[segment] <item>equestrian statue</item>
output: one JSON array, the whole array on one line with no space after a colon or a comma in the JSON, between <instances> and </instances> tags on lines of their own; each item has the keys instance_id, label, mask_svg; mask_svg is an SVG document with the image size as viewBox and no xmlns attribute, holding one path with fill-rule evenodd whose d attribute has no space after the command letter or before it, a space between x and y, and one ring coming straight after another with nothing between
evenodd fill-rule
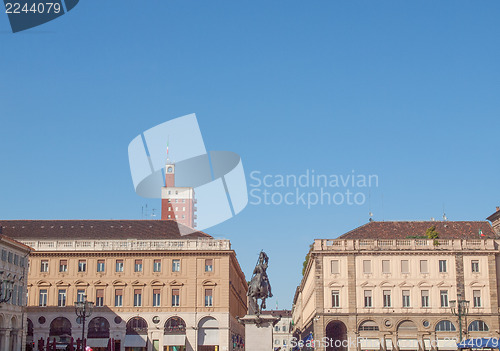
<instances>
[{"instance_id":1,"label":"equestrian statue","mask_svg":"<svg viewBox=\"0 0 500 351\"><path fill-rule=\"evenodd\" d=\"M252 278L250 282L247 294L249 298L249 314L253 314L260 315L263 309L266 309L266 299L272 297L271 288L268 277L266 272L268 265L269 258L265 252L261 250L258 261L253 272ZM261 304L259 307L258 299L261 299Z\"/></svg>"}]
</instances>

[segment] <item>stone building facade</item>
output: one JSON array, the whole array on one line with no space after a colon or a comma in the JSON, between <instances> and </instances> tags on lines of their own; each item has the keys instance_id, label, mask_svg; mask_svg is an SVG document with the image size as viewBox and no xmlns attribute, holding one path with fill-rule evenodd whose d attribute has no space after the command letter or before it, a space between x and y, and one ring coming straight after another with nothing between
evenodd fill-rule
<instances>
[{"instance_id":1,"label":"stone building facade","mask_svg":"<svg viewBox=\"0 0 500 351\"><path fill-rule=\"evenodd\" d=\"M243 347L233 347L232 340L237 336L239 340L244 340L244 328L235 319L246 315L246 280L228 240L216 240L202 232L191 233L191 228L184 229L191 234L182 235L183 226L172 221L0 221L4 231L36 250L31 258L28 279L28 320L33 332L33 340L52 338L63 344L71 338L81 338L82 326L75 313L74 302L84 298L95 303L93 314L87 320L85 332L88 345L99 351L105 349L109 342L114 342L119 351L238 351Z\"/></svg>"},{"instance_id":2,"label":"stone building facade","mask_svg":"<svg viewBox=\"0 0 500 351\"><path fill-rule=\"evenodd\" d=\"M24 350L27 326L27 320L24 311L26 304L27 275L28 259L31 248L4 235L0 235L0 278L2 281L2 288L0 292L0 298L4 299L9 298L0 304L0 350L11 351L15 351ZM11 282L12 293L5 296L5 281Z\"/></svg>"},{"instance_id":3,"label":"stone building facade","mask_svg":"<svg viewBox=\"0 0 500 351\"><path fill-rule=\"evenodd\" d=\"M464 299L470 301L468 316L462 320L463 337L499 337L499 319L498 274L500 267L500 241L488 222L433 222L371 222L345 234L336 239L316 239L313 244L304 277L295 294L293 311L294 333L298 340L312 339L317 342L315 350L456 350L456 344L452 339L459 339L459 320L452 314L450 301ZM424 235L431 226L439 233L438 239L429 239Z\"/></svg>"}]
</instances>

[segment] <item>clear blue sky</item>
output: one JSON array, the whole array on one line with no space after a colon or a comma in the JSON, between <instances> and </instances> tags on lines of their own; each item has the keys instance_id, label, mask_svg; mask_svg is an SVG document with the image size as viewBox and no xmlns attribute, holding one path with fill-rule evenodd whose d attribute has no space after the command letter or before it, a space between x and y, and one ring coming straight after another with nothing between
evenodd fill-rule
<instances>
[{"instance_id":1,"label":"clear blue sky","mask_svg":"<svg viewBox=\"0 0 500 351\"><path fill-rule=\"evenodd\" d=\"M334 237L367 222L370 209L376 220L441 218L444 205L449 220L483 220L500 204L499 187L500 2L491 0L479 1L386 1L324 0L304 1L184 0L126 1L83 1L69 13L56 20L25 32L12 34L5 13L0 15L0 219L141 219L141 205L159 208L159 201L146 201L135 194L130 176L127 152L128 143L139 133L169 119L196 112L208 150L231 150L241 155L247 176L256 169L264 174L302 174L307 168L323 174L348 174L352 172L379 175L379 187L370 191L370 203L362 206L248 206L240 215L207 231L214 236L230 239L248 278L262 248L270 255L269 273L275 294L268 306L290 307L295 287L300 282L302 261L310 243L317 237Z\"/></svg>"}]
</instances>

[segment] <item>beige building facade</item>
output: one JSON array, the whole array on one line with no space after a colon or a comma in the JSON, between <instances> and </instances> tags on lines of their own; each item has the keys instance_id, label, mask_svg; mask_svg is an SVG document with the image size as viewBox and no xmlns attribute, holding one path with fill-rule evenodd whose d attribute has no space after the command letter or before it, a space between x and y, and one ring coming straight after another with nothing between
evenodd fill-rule
<instances>
[{"instance_id":1,"label":"beige building facade","mask_svg":"<svg viewBox=\"0 0 500 351\"><path fill-rule=\"evenodd\" d=\"M317 238L314 242L303 280L297 289L294 299L293 316L297 340L312 339L317 342L315 350L457 350L454 340L459 338L459 320L452 314L450 301L464 299L469 301L470 305L467 317L461 319L463 337L499 337L499 323L498 274L500 267L500 243L489 222L371 222L333 240ZM439 239L429 239L425 237L426 230L432 227L439 233Z\"/></svg>"},{"instance_id":2,"label":"beige building facade","mask_svg":"<svg viewBox=\"0 0 500 351\"><path fill-rule=\"evenodd\" d=\"M102 350L112 341L119 351L230 351L243 349L241 344L236 349L231 342L236 338L244 341L244 328L235 319L246 315L246 298L247 284L229 240L216 240L200 231L185 236L176 231L177 223L170 221L59 221L29 223L30 230L39 230L44 238L36 240L28 237L15 228L24 224L8 222L3 224L12 234L17 233L20 241L36 250L30 260L30 268L28 276L28 317L33 329L33 340L55 338L62 343L82 337L82 326L75 313L74 302L85 298L95 303L93 312L86 322L86 343L97 351ZM86 232L83 237L77 233Z\"/></svg>"},{"instance_id":3,"label":"beige building facade","mask_svg":"<svg viewBox=\"0 0 500 351\"><path fill-rule=\"evenodd\" d=\"M0 350L11 351L15 351L24 350L26 338L27 322L25 311L26 302L27 276L28 259L31 249L27 246L22 244L3 235L0 235L0 278L2 281L2 288L0 291L0 299L5 300L0 303ZM10 286L9 289L10 293L5 294L6 285L8 280Z\"/></svg>"}]
</instances>

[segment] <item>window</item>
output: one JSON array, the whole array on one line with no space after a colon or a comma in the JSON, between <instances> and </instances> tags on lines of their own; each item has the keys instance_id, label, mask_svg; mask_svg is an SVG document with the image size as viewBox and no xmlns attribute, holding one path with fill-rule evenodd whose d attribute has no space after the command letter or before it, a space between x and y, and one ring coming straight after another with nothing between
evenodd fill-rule
<instances>
[{"instance_id":1,"label":"window","mask_svg":"<svg viewBox=\"0 0 500 351\"><path fill-rule=\"evenodd\" d=\"M153 271L156 272L161 272L161 260L159 259L155 259L154 262L153 267Z\"/></svg>"},{"instance_id":2,"label":"window","mask_svg":"<svg viewBox=\"0 0 500 351\"><path fill-rule=\"evenodd\" d=\"M78 263L78 272L86 272L86 260L79 260Z\"/></svg>"},{"instance_id":3,"label":"window","mask_svg":"<svg viewBox=\"0 0 500 351\"><path fill-rule=\"evenodd\" d=\"M168 215L168 219L171 219L171 215Z\"/></svg>"},{"instance_id":4,"label":"window","mask_svg":"<svg viewBox=\"0 0 500 351\"><path fill-rule=\"evenodd\" d=\"M390 261L388 260L382 260L382 273L390 273Z\"/></svg>"},{"instance_id":5,"label":"window","mask_svg":"<svg viewBox=\"0 0 500 351\"><path fill-rule=\"evenodd\" d=\"M478 331L482 332L489 331L489 327L487 325L484 321L476 320L469 324L468 331Z\"/></svg>"},{"instance_id":6,"label":"window","mask_svg":"<svg viewBox=\"0 0 500 351\"><path fill-rule=\"evenodd\" d=\"M359 331L379 331L379 329L378 325L373 321L371 319L360 324L359 329Z\"/></svg>"},{"instance_id":7,"label":"window","mask_svg":"<svg viewBox=\"0 0 500 351\"><path fill-rule=\"evenodd\" d=\"M205 262L205 272L212 272L213 270L213 259L206 259Z\"/></svg>"},{"instance_id":8,"label":"window","mask_svg":"<svg viewBox=\"0 0 500 351\"><path fill-rule=\"evenodd\" d=\"M275 331L278 332L279 332L279 326L275 326ZM279 344L279 340L276 340L276 343Z\"/></svg>"},{"instance_id":9,"label":"window","mask_svg":"<svg viewBox=\"0 0 500 351\"><path fill-rule=\"evenodd\" d=\"M97 263L97 272L104 272L105 270L105 260L98 260Z\"/></svg>"},{"instance_id":10,"label":"window","mask_svg":"<svg viewBox=\"0 0 500 351\"><path fill-rule=\"evenodd\" d=\"M104 289L96 289L96 299L95 306L98 307L103 307L104 305Z\"/></svg>"},{"instance_id":11,"label":"window","mask_svg":"<svg viewBox=\"0 0 500 351\"><path fill-rule=\"evenodd\" d=\"M84 301L85 291L84 289L78 289L77 292L77 302L82 302Z\"/></svg>"},{"instance_id":12,"label":"window","mask_svg":"<svg viewBox=\"0 0 500 351\"><path fill-rule=\"evenodd\" d=\"M367 274L370 273L371 273L371 261L369 260L364 260L363 263L363 273Z\"/></svg>"},{"instance_id":13,"label":"window","mask_svg":"<svg viewBox=\"0 0 500 351\"><path fill-rule=\"evenodd\" d=\"M59 272L67 272L68 267L68 263L67 260L60 260L59 263Z\"/></svg>"},{"instance_id":14,"label":"window","mask_svg":"<svg viewBox=\"0 0 500 351\"><path fill-rule=\"evenodd\" d=\"M19 255L15 254L14 255L14 264L17 265L19 264Z\"/></svg>"},{"instance_id":15,"label":"window","mask_svg":"<svg viewBox=\"0 0 500 351\"><path fill-rule=\"evenodd\" d=\"M339 290L333 290L332 293L332 307L335 308L336 308L340 307L340 301Z\"/></svg>"},{"instance_id":16,"label":"window","mask_svg":"<svg viewBox=\"0 0 500 351\"><path fill-rule=\"evenodd\" d=\"M422 308L429 308L429 290L422 290L421 293L421 300Z\"/></svg>"},{"instance_id":17,"label":"window","mask_svg":"<svg viewBox=\"0 0 500 351\"><path fill-rule=\"evenodd\" d=\"M410 307L411 306L410 301L410 291L408 290L403 290L402 293L402 297L403 307L406 308Z\"/></svg>"},{"instance_id":18,"label":"window","mask_svg":"<svg viewBox=\"0 0 500 351\"><path fill-rule=\"evenodd\" d=\"M48 272L49 270L49 264L48 260L42 260L41 263L41 267L40 272Z\"/></svg>"},{"instance_id":19,"label":"window","mask_svg":"<svg viewBox=\"0 0 500 351\"><path fill-rule=\"evenodd\" d=\"M439 260L439 272L442 273L446 273L447 271L447 261L445 260Z\"/></svg>"},{"instance_id":20,"label":"window","mask_svg":"<svg viewBox=\"0 0 500 351\"><path fill-rule=\"evenodd\" d=\"M59 307L63 307L66 306L66 298L67 296L66 289L59 289L58 294L58 305Z\"/></svg>"},{"instance_id":21,"label":"window","mask_svg":"<svg viewBox=\"0 0 500 351\"><path fill-rule=\"evenodd\" d=\"M213 306L213 293L212 289L205 289L205 307L209 307Z\"/></svg>"},{"instance_id":22,"label":"window","mask_svg":"<svg viewBox=\"0 0 500 351\"><path fill-rule=\"evenodd\" d=\"M440 301L441 307L448 307L448 290L441 290L440 293Z\"/></svg>"},{"instance_id":23,"label":"window","mask_svg":"<svg viewBox=\"0 0 500 351\"><path fill-rule=\"evenodd\" d=\"M124 264L123 260L116 260L116 272L123 272L124 270Z\"/></svg>"},{"instance_id":24,"label":"window","mask_svg":"<svg viewBox=\"0 0 500 351\"><path fill-rule=\"evenodd\" d=\"M285 332L287 331L287 327L286 326L282 326L282 331ZM285 343L285 340L284 341Z\"/></svg>"},{"instance_id":25,"label":"window","mask_svg":"<svg viewBox=\"0 0 500 351\"><path fill-rule=\"evenodd\" d=\"M473 290L473 306L476 307L481 307L481 291L479 290Z\"/></svg>"},{"instance_id":26,"label":"window","mask_svg":"<svg viewBox=\"0 0 500 351\"><path fill-rule=\"evenodd\" d=\"M18 300L18 304L19 306L23 306L23 295L27 294L26 293L25 291L23 294L23 288L21 285L19 288Z\"/></svg>"},{"instance_id":27,"label":"window","mask_svg":"<svg viewBox=\"0 0 500 351\"><path fill-rule=\"evenodd\" d=\"M134 271L137 272L142 272L143 265L142 260L143 259L137 259L135 260Z\"/></svg>"},{"instance_id":28,"label":"window","mask_svg":"<svg viewBox=\"0 0 500 351\"><path fill-rule=\"evenodd\" d=\"M180 272L180 261L179 259L176 259L172 260L172 272Z\"/></svg>"},{"instance_id":29,"label":"window","mask_svg":"<svg viewBox=\"0 0 500 351\"><path fill-rule=\"evenodd\" d=\"M12 252L8 252L8 262L11 263L13 262L13 254Z\"/></svg>"},{"instance_id":30,"label":"window","mask_svg":"<svg viewBox=\"0 0 500 351\"><path fill-rule=\"evenodd\" d=\"M383 307L391 307L391 291L389 290L383 290Z\"/></svg>"},{"instance_id":31,"label":"window","mask_svg":"<svg viewBox=\"0 0 500 351\"><path fill-rule=\"evenodd\" d=\"M134 289L134 307L138 307L142 306L142 290L140 289Z\"/></svg>"},{"instance_id":32,"label":"window","mask_svg":"<svg viewBox=\"0 0 500 351\"><path fill-rule=\"evenodd\" d=\"M409 273L409 261L407 260L402 260L401 263L401 273Z\"/></svg>"},{"instance_id":33,"label":"window","mask_svg":"<svg viewBox=\"0 0 500 351\"><path fill-rule=\"evenodd\" d=\"M334 274L338 274L340 273L339 260L332 260L331 263L331 273Z\"/></svg>"},{"instance_id":34,"label":"window","mask_svg":"<svg viewBox=\"0 0 500 351\"><path fill-rule=\"evenodd\" d=\"M435 331L444 331L448 332L452 331L456 331L456 329L454 325L451 321L445 320L443 320L438 323L435 328Z\"/></svg>"},{"instance_id":35,"label":"window","mask_svg":"<svg viewBox=\"0 0 500 351\"><path fill-rule=\"evenodd\" d=\"M479 260L472 260L471 263L472 272L477 273L479 272Z\"/></svg>"},{"instance_id":36,"label":"window","mask_svg":"<svg viewBox=\"0 0 500 351\"><path fill-rule=\"evenodd\" d=\"M428 273L428 261L426 260L420 260L420 273Z\"/></svg>"},{"instance_id":37,"label":"window","mask_svg":"<svg viewBox=\"0 0 500 351\"><path fill-rule=\"evenodd\" d=\"M172 289L172 305L173 307L177 307L180 306L180 290L178 289Z\"/></svg>"},{"instance_id":38,"label":"window","mask_svg":"<svg viewBox=\"0 0 500 351\"><path fill-rule=\"evenodd\" d=\"M116 289L115 292L115 307L122 307L123 305L123 289Z\"/></svg>"},{"instance_id":39,"label":"window","mask_svg":"<svg viewBox=\"0 0 500 351\"><path fill-rule=\"evenodd\" d=\"M6 261L7 259L7 251L2 249L2 252L1 257L2 261Z\"/></svg>"},{"instance_id":40,"label":"window","mask_svg":"<svg viewBox=\"0 0 500 351\"><path fill-rule=\"evenodd\" d=\"M365 290L364 293L364 307L368 307L366 308L372 307L372 291L370 290Z\"/></svg>"},{"instance_id":41,"label":"window","mask_svg":"<svg viewBox=\"0 0 500 351\"><path fill-rule=\"evenodd\" d=\"M48 294L47 289L41 289L39 292L39 306L44 307L48 306L47 305L47 300Z\"/></svg>"},{"instance_id":42,"label":"window","mask_svg":"<svg viewBox=\"0 0 500 351\"><path fill-rule=\"evenodd\" d=\"M153 289L153 307L159 307L161 304L161 298L160 289Z\"/></svg>"}]
</instances>

